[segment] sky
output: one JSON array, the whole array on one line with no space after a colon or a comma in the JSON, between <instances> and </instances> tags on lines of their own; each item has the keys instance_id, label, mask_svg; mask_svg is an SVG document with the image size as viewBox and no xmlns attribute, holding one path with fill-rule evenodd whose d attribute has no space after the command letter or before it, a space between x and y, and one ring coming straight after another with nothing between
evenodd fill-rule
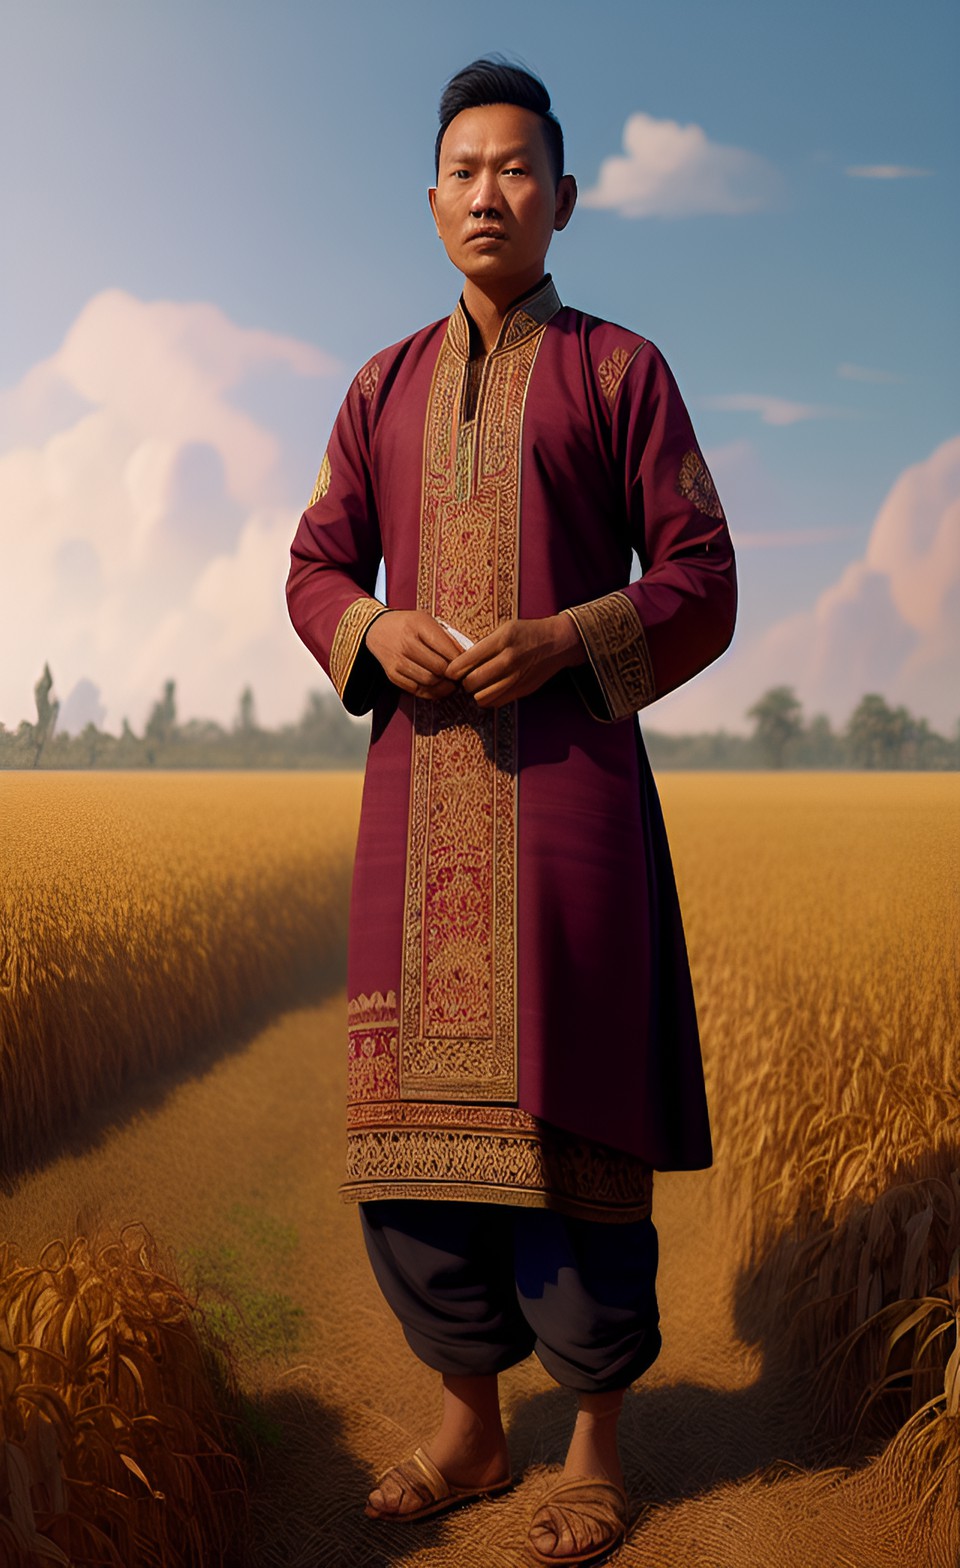
<instances>
[{"instance_id":1,"label":"sky","mask_svg":"<svg viewBox=\"0 0 960 1568\"><path fill-rule=\"evenodd\" d=\"M952 0L806 0L487 0L479 7L377 0L5 0L0 82L3 331L0 335L0 724L33 717L33 686L48 661L64 728L142 726L166 679L176 679L179 716L233 721L241 688L251 685L262 724L290 723L327 679L288 624L283 593L291 540L351 376L373 353L454 309L460 282L437 242L427 206L439 92L452 72L484 52L508 52L544 77L562 126L581 201L548 258L561 300L640 332L658 345L677 377L727 513L738 559L741 615L732 647L714 666L642 715L649 728L748 730L747 708L771 684L792 684L807 710L843 722L864 691L878 691L952 734L960 714L960 355L957 51L960 15Z\"/></svg>"}]
</instances>

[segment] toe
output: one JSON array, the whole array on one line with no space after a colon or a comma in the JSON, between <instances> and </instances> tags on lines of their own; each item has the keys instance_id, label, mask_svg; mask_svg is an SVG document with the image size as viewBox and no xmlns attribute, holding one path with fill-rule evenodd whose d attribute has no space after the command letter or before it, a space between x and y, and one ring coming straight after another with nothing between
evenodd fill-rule
<instances>
[{"instance_id":1,"label":"toe","mask_svg":"<svg viewBox=\"0 0 960 1568\"><path fill-rule=\"evenodd\" d=\"M580 1554L602 1550L614 1542L603 1522L589 1512L547 1505L538 1512L530 1526L529 1538L536 1551L546 1558L554 1559L558 1565Z\"/></svg>"},{"instance_id":2,"label":"toe","mask_svg":"<svg viewBox=\"0 0 960 1568\"><path fill-rule=\"evenodd\" d=\"M545 1555L554 1555L558 1540L557 1533L551 1524L545 1521L534 1521L530 1528L529 1535L531 1540L538 1550Z\"/></svg>"},{"instance_id":3,"label":"toe","mask_svg":"<svg viewBox=\"0 0 960 1568\"><path fill-rule=\"evenodd\" d=\"M529 1533L537 1548L543 1555L557 1558L558 1562L574 1553L577 1549L578 1543L563 1514L549 1507L531 1526Z\"/></svg>"}]
</instances>

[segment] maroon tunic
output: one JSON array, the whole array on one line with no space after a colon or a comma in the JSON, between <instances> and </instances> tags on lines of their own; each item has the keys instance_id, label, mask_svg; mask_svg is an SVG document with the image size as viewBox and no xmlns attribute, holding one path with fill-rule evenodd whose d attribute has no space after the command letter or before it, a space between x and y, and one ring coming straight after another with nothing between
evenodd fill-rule
<instances>
[{"instance_id":1,"label":"maroon tunic","mask_svg":"<svg viewBox=\"0 0 960 1568\"><path fill-rule=\"evenodd\" d=\"M649 1209L650 1169L704 1168L712 1156L694 1003L666 835L635 713L716 659L731 638L737 601L733 553L720 503L671 372L654 346L622 328L561 306L550 278L512 308L484 365L476 401L467 402L470 326L464 307L376 356L356 376L337 419L312 498L294 538L287 594L292 621L352 713L373 712L352 896L348 971L350 1066L346 1198L455 1197L553 1206L593 1217L630 1220ZM589 658L513 704L485 711L460 689L441 702L413 699L392 686L362 640L384 606L373 597L381 556L385 562L388 608L424 608L476 641L506 619L572 613ZM630 584L631 549L638 551L643 577Z\"/></svg>"}]
</instances>

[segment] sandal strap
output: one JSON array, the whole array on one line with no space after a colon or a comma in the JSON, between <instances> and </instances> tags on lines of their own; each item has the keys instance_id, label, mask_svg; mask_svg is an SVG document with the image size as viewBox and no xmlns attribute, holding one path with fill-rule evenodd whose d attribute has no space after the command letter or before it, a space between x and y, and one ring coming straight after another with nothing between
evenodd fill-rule
<instances>
[{"instance_id":1,"label":"sandal strap","mask_svg":"<svg viewBox=\"0 0 960 1568\"><path fill-rule=\"evenodd\" d=\"M581 1503L594 1503L603 1508L610 1508L625 1523L628 1507L626 1494L619 1486L605 1478L592 1478L576 1478L556 1484L543 1500L541 1506Z\"/></svg>"},{"instance_id":2,"label":"sandal strap","mask_svg":"<svg viewBox=\"0 0 960 1568\"><path fill-rule=\"evenodd\" d=\"M418 1467L427 1483L432 1496L436 1501L440 1501L451 1495L452 1489L442 1474L422 1448L418 1447L405 1463Z\"/></svg>"},{"instance_id":3,"label":"sandal strap","mask_svg":"<svg viewBox=\"0 0 960 1568\"><path fill-rule=\"evenodd\" d=\"M422 1449L418 1448L411 1454L391 1467L379 1477L377 1484L380 1488L385 1481L391 1480L402 1487L401 1495L410 1492L423 1506L444 1501L451 1495L451 1489L444 1477Z\"/></svg>"}]
</instances>

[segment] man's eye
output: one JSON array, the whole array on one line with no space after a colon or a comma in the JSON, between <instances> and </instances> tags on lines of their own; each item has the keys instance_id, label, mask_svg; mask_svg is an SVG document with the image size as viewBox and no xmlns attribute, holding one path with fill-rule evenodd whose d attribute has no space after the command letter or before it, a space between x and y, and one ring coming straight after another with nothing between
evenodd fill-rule
<instances>
[{"instance_id":1,"label":"man's eye","mask_svg":"<svg viewBox=\"0 0 960 1568\"><path fill-rule=\"evenodd\" d=\"M517 175L522 175L526 172L522 167L510 167L503 170L504 174Z\"/></svg>"},{"instance_id":2,"label":"man's eye","mask_svg":"<svg viewBox=\"0 0 960 1568\"><path fill-rule=\"evenodd\" d=\"M468 179L470 175L469 171L465 169L458 169L453 171L453 177L456 179Z\"/></svg>"}]
</instances>

